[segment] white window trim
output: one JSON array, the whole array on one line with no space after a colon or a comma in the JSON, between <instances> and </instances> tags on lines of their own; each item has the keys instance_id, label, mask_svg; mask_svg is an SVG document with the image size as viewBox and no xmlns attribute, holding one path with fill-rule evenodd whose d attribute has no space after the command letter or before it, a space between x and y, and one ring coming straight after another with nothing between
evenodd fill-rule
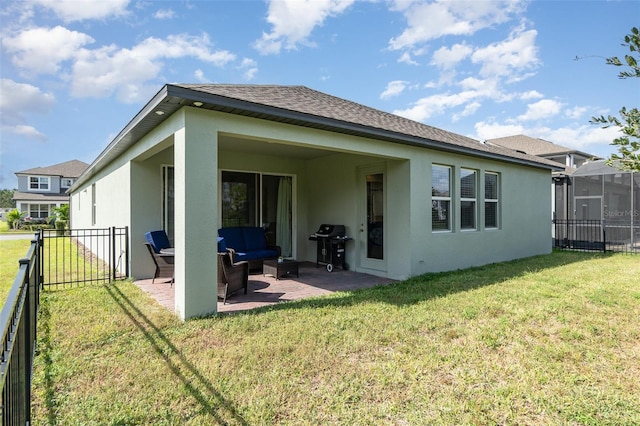
<instances>
[{"instance_id":1,"label":"white window trim","mask_svg":"<svg viewBox=\"0 0 640 426\"><path fill-rule=\"evenodd\" d=\"M48 176L29 175L31 176L28 176L28 191L42 192L43 191L50 191L51 189L51 178ZM31 185L31 179L33 178L37 178L38 180L38 188L32 188ZM47 183L47 189L42 189L41 187L42 183L41 181L42 179L46 179Z\"/></svg>"},{"instance_id":2,"label":"white window trim","mask_svg":"<svg viewBox=\"0 0 640 426\"><path fill-rule=\"evenodd\" d=\"M433 178L433 168L438 167L445 168L449 170L449 197L441 196L437 196L432 194L431 198L432 202L435 201L449 201L448 218L448 229L433 229L433 217L431 221L432 229L432 233L449 233L453 232L453 216L452 218L453 206L452 196L453 187L452 182L454 174L454 167L449 165L439 164L432 164L432 180Z\"/></svg>"},{"instance_id":3,"label":"white window trim","mask_svg":"<svg viewBox=\"0 0 640 426\"><path fill-rule=\"evenodd\" d=\"M472 232L478 230L478 176L478 171L475 169L465 168L461 168L460 171L459 183L460 189L459 193L460 197L460 203L459 207L460 211L460 228L461 232ZM473 211L474 215L474 228L462 228L462 204L465 202L474 202L474 207ZM464 170L472 173L474 177L474 188L475 196L474 198L466 197L462 197L462 177Z\"/></svg>"},{"instance_id":4,"label":"white window trim","mask_svg":"<svg viewBox=\"0 0 640 426\"><path fill-rule=\"evenodd\" d=\"M63 178L65 177L61 178L61 188L69 188L73 185L74 181L74 179L72 178Z\"/></svg>"},{"instance_id":5,"label":"white window trim","mask_svg":"<svg viewBox=\"0 0 640 426\"><path fill-rule=\"evenodd\" d=\"M496 194L497 198L493 199L489 198L484 198L484 203L496 203L496 226L486 226L486 216L484 221L485 229L492 230L500 229L500 206L499 202L500 198L500 174L496 172L485 172L485 176L488 175L492 175L496 176ZM485 184L486 186L486 179ZM486 213L486 207L485 210Z\"/></svg>"}]
</instances>

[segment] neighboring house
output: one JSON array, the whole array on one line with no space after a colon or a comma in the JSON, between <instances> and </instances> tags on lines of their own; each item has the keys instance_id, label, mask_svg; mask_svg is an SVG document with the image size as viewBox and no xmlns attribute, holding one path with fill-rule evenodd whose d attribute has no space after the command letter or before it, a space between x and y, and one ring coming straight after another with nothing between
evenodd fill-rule
<instances>
[{"instance_id":1,"label":"neighboring house","mask_svg":"<svg viewBox=\"0 0 640 426\"><path fill-rule=\"evenodd\" d=\"M0 220L5 221L8 213L14 209L12 208L0 208Z\"/></svg>"},{"instance_id":2,"label":"neighboring house","mask_svg":"<svg viewBox=\"0 0 640 426\"><path fill-rule=\"evenodd\" d=\"M524 135L515 135L511 136L487 140L484 142L489 145L507 148L548 159L564 165L569 169L575 169L586 162L603 159L600 157L587 153L562 146L539 138L535 138Z\"/></svg>"},{"instance_id":3,"label":"neighboring house","mask_svg":"<svg viewBox=\"0 0 640 426\"><path fill-rule=\"evenodd\" d=\"M46 167L39 167L22 171L15 173L18 179L18 187L13 196L18 210L26 213L26 218L33 220L44 220L53 215L53 209L69 203L69 196L66 192L88 167L86 163L76 160L66 162Z\"/></svg>"},{"instance_id":4,"label":"neighboring house","mask_svg":"<svg viewBox=\"0 0 640 426\"><path fill-rule=\"evenodd\" d=\"M488 140L486 144L508 148L549 159L565 165L565 171L553 173L553 189L552 218L560 220L577 220L602 221L607 236L607 240L625 248L638 248L640 244L640 174L621 170L608 164L601 157L557 145L548 141L523 135L512 136ZM554 226L554 231L560 229Z\"/></svg>"},{"instance_id":5,"label":"neighboring house","mask_svg":"<svg viewBox=\"0 0 640 426\"><path fill-rule=\"evenodd\" d=\"M123 129L71 188L71 226L80 228L126 226L130 229L130 266L134 278L153 277L153 263L143 244L145 231L165 228L175 246L175 311L182 319L217 311L216 235L219 227L239 224L265 227L272 241L288 249L288 256L301 261L316 261L318 247L308 237L323 224L343 224L352 240L346 243L346 258L351 270L397 279L433 272L464 268L550 252L551 172L563 169L557 163L538 157L494 146L300 86L220 85L165 85Z\"/></svg>"}]
</instances>

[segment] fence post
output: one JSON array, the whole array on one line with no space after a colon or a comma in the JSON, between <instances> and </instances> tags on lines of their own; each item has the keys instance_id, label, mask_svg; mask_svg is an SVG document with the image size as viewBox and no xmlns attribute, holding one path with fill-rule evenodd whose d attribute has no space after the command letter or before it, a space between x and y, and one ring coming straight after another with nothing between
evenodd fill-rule
<instances>
[{"instance_id":1,"label":"fence post","mask_svg":"<svg viewBox=\"0 0 640 426\"><path fill-rule=\"evenodd\" d=\"M130 276L129 254L129 229L127 225L124 229L125 229L125 265L126 277L129 278Z\"/></svg>"},{"instance_id":2,"label":"fence post","mask_svg":"<svg viewBox=\"0 0 640 426\"><path fill-rule=\"evenodd\" d=\"M44 232L41 228L37 232L36 237L38 241L36 248L38 269L38 283L41 289L44 289L44 269L45 271L44 264Z\"/></svg>"},{"instance_id":3,"label":"fence post","mask_svg":"<svg viewBox=\"0 0 640 426\"><path fill-rule=\"evenodd\" d=\"M23 411L25 418L25 424L29 425L31 418L31 378L33 366L34 347L35 337L35 319L32 307L34 293L33 288L33 284L38 284L33 282L34 277L31 276L31 261L38 263L37 254L37 245L34 251L35 259L23 258L19 260L20 267L25 266L26 271L25 280L22 284L24 287L25 295L22 316L24 323L20 330L22 335L23 347L20 351L22 353L21 358L24 362L24 370L21 372L25 375L21 379L25 383L24 394L25 398L24 402ZM32 240L32 244L37 244L37 240ZM34 266L34 275L38 268Z\"/></svg>"},{"instance_id":4,"label":"fence post","mask_svg":"<svg viewBox=\"0 0 640 426\"><path fill-rule=\"evenodd\" d=\"M113 227L109 228L110 230L110 234L111 256L111 268L112 280L115 281L116 279L116 271L117 267L116 262L116 229L114 225Z\"/></svg>"}]
</instances>

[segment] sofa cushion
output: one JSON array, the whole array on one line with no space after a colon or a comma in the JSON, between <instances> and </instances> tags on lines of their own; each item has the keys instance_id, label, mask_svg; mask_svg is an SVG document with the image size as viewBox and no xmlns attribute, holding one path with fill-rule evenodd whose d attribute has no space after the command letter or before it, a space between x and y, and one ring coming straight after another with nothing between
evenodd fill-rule
<instances>
[{"instance_id":1,"label":"sofa cushion","mask_svg":"<svg viewBox=\"0 0 640 426\"><path fill-rule=\"evenodd\" d=\"M156 231L152 231L145 233L145 237L146 241L151 245L156 253L160 253L160 250L171 247L167 234L164 230L158 230Z\"/></svg>"},{"instance_id":2,"label":"sofa cushion","mask_svg":"<svg viewBox=\"0 0 640 426\"><path fill-rule=\"evenodd\" d=\"M226 246L233 249L238 252L243 252L247 251L243 230L243 227L230 227L226 228L220 228L218 231L218 235L224 238Z\"/></svg>"},{"instance_id":3,"label":"sofa cushion","mask_svg":"<svg viewBox=\"0 0 640 426\"><path fill-rule=\"evenodd\" d=\"M267 243L265 233L263 229L258 227L244 227L242 229L244 236L245 247L245 251L251 251L262 250L267 248Z\"/></svg>"},{"instance_id":4,"label":"sofa cushion","mask_svg":"<svg viewBox=\"0 0 640 426\"><path fill-rule=\"evenodd\" d=\"M234 262L254 260L255 259L263 259L276 258L278 255L278 251L271 249L264 249L262 250L257 250L245 252L235 252L233 258Z\"/></svg>"},{"instance_id":5,"label":"sofa cushion","mask_svg":"<svg viewBox=\"0 0 640 426\"><path fill-rule=\"evenodd\" d=\"M220 253L225 253L227 252L227 248L225 240L223 237L217 237L217 251Z\"/></svg>"}]
</instances>

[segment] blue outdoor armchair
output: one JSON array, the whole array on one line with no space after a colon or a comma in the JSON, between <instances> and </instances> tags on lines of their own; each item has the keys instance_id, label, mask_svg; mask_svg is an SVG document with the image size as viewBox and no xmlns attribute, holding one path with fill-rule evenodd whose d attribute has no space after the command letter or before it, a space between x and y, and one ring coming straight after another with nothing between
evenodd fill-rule
<instances>
[{"instance_id":1,"label":"blue outdoor armchair","mask_svg":"<svg viewBox=\"0 0 640 426\"><path fill-rule=\"evenodd\" d=\"M163 250L170 249L171 247L167 234L164 230L158 230L145 233L146 245L155 265L155 271L152 283L154 283L156 278L169 278L171 284L173 284L174 278L174 254L162 253Z\"/></svg>"}]
</instances>

